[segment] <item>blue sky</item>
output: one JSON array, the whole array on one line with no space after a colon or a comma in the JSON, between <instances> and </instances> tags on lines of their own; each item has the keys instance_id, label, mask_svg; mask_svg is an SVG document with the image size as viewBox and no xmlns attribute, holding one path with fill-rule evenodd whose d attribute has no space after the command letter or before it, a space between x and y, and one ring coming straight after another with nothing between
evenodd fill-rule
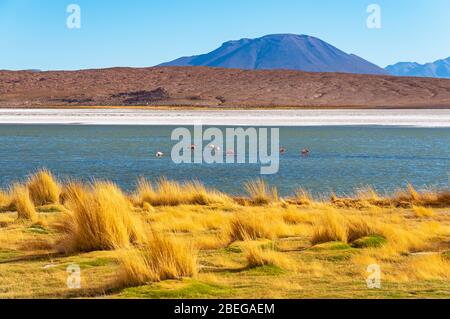
<instances>
[{"instance_id":1,"label":"blue sky","mask_svg":"<svg viewBox=\"0 0 450 319\"><path fill-rule=\"evenodd\" d=\"M356 54L383 67L399 61L429 62L450 56L450 0L196 0L0 0L0 69L40 69L45 70L95 68L117 66L145 67L168 61L181 56L203 53L213 50L227 40L258 37L266 34L281 33L307 34L318 37L347 52ZM368 29L366 25L366 7L373 3L380 4L382 11L382 29ZM70 29L66 28L67 6L74 3L81 7L81 29Z\"/></svg>"}]
</instances>

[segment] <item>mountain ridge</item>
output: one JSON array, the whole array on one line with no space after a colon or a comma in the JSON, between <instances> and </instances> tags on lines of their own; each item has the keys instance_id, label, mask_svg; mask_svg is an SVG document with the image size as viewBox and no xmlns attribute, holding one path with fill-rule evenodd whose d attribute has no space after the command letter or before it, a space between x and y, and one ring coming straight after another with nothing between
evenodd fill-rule
<instances>
[{"instance_id":1,"label":"mountain ridge","mask_svg":"<svg viewBox=\"0 0 450 319\"><path fill-rule=\"evenodd\" d=\"M164 106L174 110L178 107L233 108L249 109L254 108L268 108L273 109L286 107L303 108L450 108L450 79L442 79L337 73L323 73L286 70L248 70L201 67L154 67L150 68L122 68L96 69L77 71L53 71L41 72L19 71L0 71L0 108L62 108L127 106L140 107Z\"/></svg>"},{"instance_id":2,"label":"mountain ridge","mask_svg":"<svg viewBox=\"0 0 450 319\"><path fill-rule=\"evenodd\" d=\"M415 62L399 62L395 64L387 66L385 69L389 74L397 76L429 77L438 78L445 78L450 79L450 56L449 58L437 60L433 62L422 64Z\"/></svg>"},{"instance_id":3,"label":"mountain ridge","mask_svg":"<svg viewBox=\"0 0 450 319\"><path fill-rule=\"evenodd\" d=\"M322 72L364 74L373 74L386 75L386 71L380 67L354 54L349 54L318 38L307 35L283 34L273 34L254 39L246 38L224 42L220 47L208 53L198 55L181 57L172 61L160 64L159 66L199 66L231 68L250 70L272 70L276 69L295 70L309 72Z\"/></svg>"}]
</instances>

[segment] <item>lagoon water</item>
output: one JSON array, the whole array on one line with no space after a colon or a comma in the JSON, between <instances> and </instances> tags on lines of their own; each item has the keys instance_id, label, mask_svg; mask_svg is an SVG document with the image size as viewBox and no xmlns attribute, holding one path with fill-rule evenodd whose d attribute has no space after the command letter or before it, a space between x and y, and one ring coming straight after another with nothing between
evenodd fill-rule
<instances>
[{"instance_id":1,"label":"lagoon water","mask_svg":"<svg viewBox=\"0 0 450 319\"><path fill-rule=\"evenodd\" d=\"M154 181L162 176L179 181L197 179L209 186L234 194L243 194L243 182L259 177L260 166L248 164L174 164L169 156L173 144L170 137L174 126L110 125L56 125L42 124L38 125L2 124L0 128L0 187L7 187L11 182L24 179L29 173L44 167L50 169L61 179L72 178L88 181L94 179L110 179L129 191L134 188L136 180L142 176ZM289 194L300 186L316 194L335 192L341 194L350 194L356 187L371 185L381 192L390 192L410 182L417 187L433 186L441 188L449 188L450 160L450 127L445 127L364 126L285 126L280 129L281 144L288 152L280 158L280 170L278 174L264 177L271 184L277 186L282 195ZM306 147L312 151L309 157L300 157L300 150ZM168 156L161 158L154 157L157 151L165 152Z\"/></svg>"}]
</instances>

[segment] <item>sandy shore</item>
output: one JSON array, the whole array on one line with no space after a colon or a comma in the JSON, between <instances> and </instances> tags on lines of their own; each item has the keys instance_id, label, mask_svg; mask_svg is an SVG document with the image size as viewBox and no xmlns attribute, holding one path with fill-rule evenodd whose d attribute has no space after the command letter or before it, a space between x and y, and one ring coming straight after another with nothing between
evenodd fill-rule
<instances>
[{"instance_id":1,"label":"sandy shore","mask_svg":"<svg viewBox=\"0 0 450 319\"><path fill-rule=\"evenodd\" d=\"M0 124L61 124L84 125L191 125L195 124L212 125L255 126L325 126L358 125L411 126L426 127L450 127L450 110L440 109L388 110L384 109L376 110L242 110L148 110L126 109L0 109Z\"/></svg>"}]
</instances>

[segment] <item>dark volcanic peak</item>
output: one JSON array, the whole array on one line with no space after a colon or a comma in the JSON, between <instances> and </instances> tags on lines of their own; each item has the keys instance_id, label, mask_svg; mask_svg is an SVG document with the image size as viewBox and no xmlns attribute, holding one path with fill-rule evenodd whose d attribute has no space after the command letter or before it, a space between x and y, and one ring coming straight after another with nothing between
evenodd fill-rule
<instances>
[{"instance_id":1,"label":"dark volcanic peak","mask_svg":"<svg viewBox=\"0 0 450 319\"><path fill-rule=\"evenodd\" d=\"M442 60L438 60L432 63L421 64L414 62L400 62L394 65L386 66L386 71L393 75L400 76L428 77L443 78L450 78L450 57Z\"/></svg>"},{"instance_id":2,"label":"dark volcanic peak","mask_svg":"<svg viewBox=\"0 0 450 319\"><path fill-rule=\"evenodd\" d=\"M337 72L363 74L387 74L383 69L353 54L348 54L329 44L317 38L306 35L282 34L274 34L255 39L244 39L226 42L219 48L209 53L190 57L185 57L160 65L164 66L201 66L231 68L254 70L262 70L281 69L298 70L310 72Z\"/></svg>"}]
</instances>

